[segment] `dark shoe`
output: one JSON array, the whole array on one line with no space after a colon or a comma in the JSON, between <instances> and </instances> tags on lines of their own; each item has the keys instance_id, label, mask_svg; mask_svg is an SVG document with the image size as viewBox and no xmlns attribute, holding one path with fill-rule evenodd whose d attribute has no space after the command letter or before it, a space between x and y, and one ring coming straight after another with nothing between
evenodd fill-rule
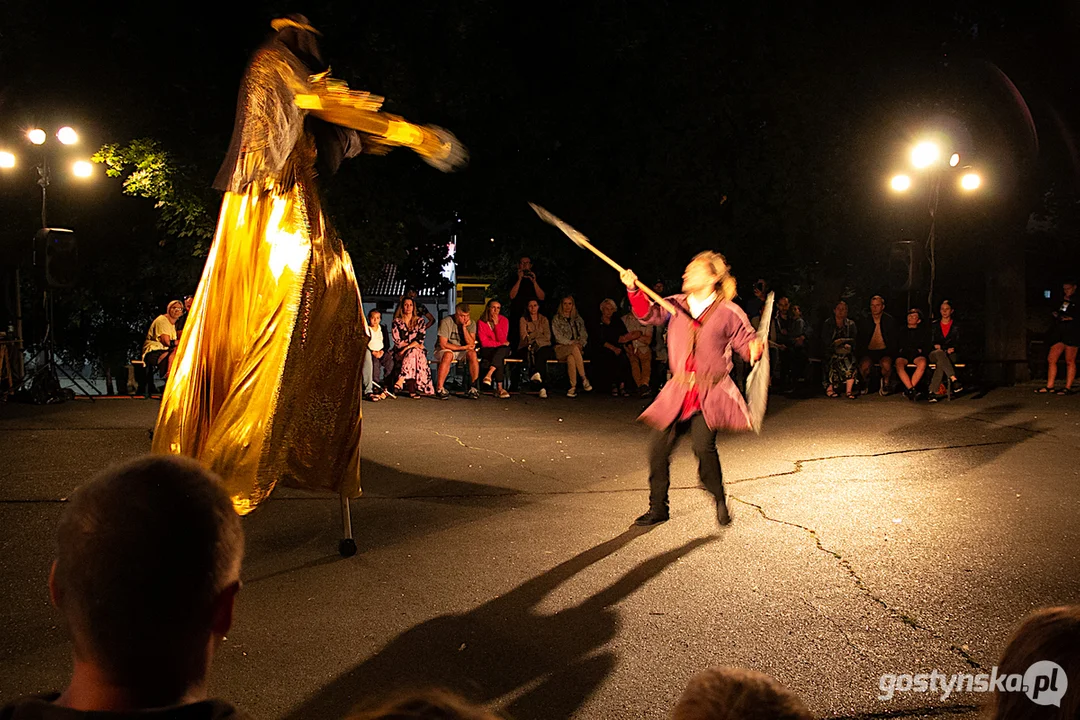
<instances>
[{"instance_id":1,"label":"dark shoe","mask_svg":"<svg viewBox=\"0 0 1080 720\"><path fill-rule=\"evenodd\" d=\"M445 388L441 388L435 391L435 397L440 400L446 400L450 398L450 394Z\"/></svg>"},{"instance_id":2,"label":"dark shoe","mask_svg":"<svg viewBox=\"0 0 1080 720\"><path fill-rule=\"evenodd\" d=\"M928 399L928 402L933 403L938 403L942 396L939 395L935 393L933 395L932 393Z\"/></svg>"},{"instance_id":3,"label":"dark shoe","mask_svg":"<svg viewBox=\"0 0 1080 720\"><path fill-rule=\"evenodd\" d=\"M954 381L951 386L951 391L953 395L963 392L964 389L961 383L957 381Z\"/></svg>"},{"instance_id":4,"label":"dark shoe","mask_svg":"<svg viewBox=\"0 0 1080 720\"><path fill-rule=\"evenodd\" d=\"M667 511L650 510L637 518L634 522L635 525L640 526L650 526L665 522L669 519L669 515Z\"/></svg>"},{"instance_id":5,"label":"dark shoe","mask_svg":"<svg viewBox=\"0 0 1080 720\"><path fill-rule=\"evenodd\" d=\"M718 500L716 504L717 519L719 526L726 527L732 523L732 516L728 505L726 499L722 501Z\"/></svg>"},{"instance_id":6,"label":"dark shoe","mask_svg":"<svg viewBox=\"0 0 1080 720\"><path fill-rule=\"evenodd\" d=\"M474 387L470 387L467 391L465 397L472 400L480 400L480 394L478 389Z\"/></svg>"}]
</instances>

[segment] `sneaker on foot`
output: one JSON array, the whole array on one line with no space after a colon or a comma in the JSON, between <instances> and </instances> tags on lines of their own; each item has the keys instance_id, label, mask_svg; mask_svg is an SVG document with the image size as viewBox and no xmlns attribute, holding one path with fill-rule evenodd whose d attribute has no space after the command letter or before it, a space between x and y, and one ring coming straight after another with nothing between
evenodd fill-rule
<instances>
[{"instance_id":1,"label":"sneaker on foot","mask_svg":"<svg viewBox=\"0 0 1080 720\"><path fill-rule=\"evenodd\" d=\"M539 397L542 399L546 399L548 396L547 392L545 388L541 388L539 392Z\"/></svg>"},{"instance_id":2,"label":"sneaker on foot","mask_svg":"<svg viewBox=\"0 0 1080 720\"><path fill-rule=\"evenodd\" d=\"M435 391L435 397L440 400L446 400L450 398L450 393L444 388L440 388Z\"/></svg>"},{"instance_id":3,"label":"sneaker on foot","mask_svg":"<svg viewBox=\"0 0 1080 720\"><path fill-rule=\"evenodd\" d=\"M480 394L478 389L474 387L470 387L466 393L466 398L469 399L476 400L480 399Z\"/></svg>"},{"instance_id":4,"label":"sneaker on foot","mask_svg":"<svg viewBox=\"0 0 1080 720\"><path fill-rule=\"evenodd\" d=\"M542 382L542 378L538 372L534 372L530 378L531 383L532 382L536 382L537 383Z\"/></svg>"},{"instance_id":5,"label":"sneaker on foot","mask_svg":"<svg viewBox=\"0 0 1080 720\"><path fill-rule=\"evenodd\" d=\"M582 383L582 387L585 392L591 392L593 389L593 387L587 378L583 378Z\"/></svg>"},{"instance_id":6,"label":"sneaker on foot","mask_svg":"<svg viewBox=\"0 0 1080 720\"><path fill-rule=\"evenodd\" d=\"M575 398L577 395L576 389L572 386L567 392L566 394L568 398Z\"/></svg>"},{"instance_id":7,"label":"sneaker on foot","mask_svg":"<svg viewBox=\"0 0 1080 720\"><path fill-rule=\"evenodd\" d=\"M511 397L510 393L503 388L498 388L496 393L496 397L500 399L506 399Z\"/></svg>"},{"instance_id":8,"label":"sneaker on foot","mask_svg":"<svg viewBox=\"0 0 1080 720\"><path fill-rule=\"evenodd\" d=\"M669 519L669 515L667 511L651 510L636 518L634 524L638 526L650 526L664 522Z\"/></svg>"}]
</instances>

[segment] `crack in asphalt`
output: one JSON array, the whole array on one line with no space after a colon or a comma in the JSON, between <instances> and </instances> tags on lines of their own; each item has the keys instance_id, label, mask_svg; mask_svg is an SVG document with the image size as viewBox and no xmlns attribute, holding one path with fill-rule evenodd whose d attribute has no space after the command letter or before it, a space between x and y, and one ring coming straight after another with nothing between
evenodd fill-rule
<instances>
[{"instance_id":1,"label":"crack in asphalt","mask_svg":"<svg viewBox=\"0 0 1080 720\"><path fill-rule=\"evenodd\" d=\"M848 645L864 659L869 660L869 656L853 641L848 633L834 618L827 614L817 606L804 598L803 602L809 607L830 623L844 638Z\"/></svg>"},{"instance_id":2,"label":"crack in asphalt","mask_svg":"<svg viewBox=\"0 0 1080 720\"><path fill-rule=\"evenodd\" d=\"M948 705L946 706L930 706L900 710L862 713L854 715L834 716L826 716L820 720L886 720L894 718L914 718L935 717L965 714L973 712L980 712L983 708L978 705Z\"/></svg>"},{"instance_id":3,"label":"crack in asphalt","mask_svg":"<svg viewBox=\"0 0 1080 720\"><path fill-rule=\"evenodd\" d=\"M535 471L530 467L525 464L524 458L520 460L499 451L467 444L458 437L450 434L433 431L435 435L452 439L462 447L467 449L490 453L508 459L512 463L526 470L532 474L541 477L545 477L549 479L555 479L550 476L539 473Z\"/></svg>"},{"instance_id":4,"label":"crack in asphalt","mask_svg":"<svg viewBox=\"0 0 1080 720\"><path fill-rule=\"evenodd\" d=\"M761 516L767 521L799 529L810 535L820 551L834 558L847 574L854 584L863 594L881 607L892 617L910 627L925 633L934 639L944 644L970 667L976 669L984 669L982 665L965 650L957 646L932 628L924 625L908 614L891 606L883 599L871 591L849 560L838 552L825 546L816 530L797 523L769 516L763 507L757 504L730 494L732 499L756 509Z\"/></svg>"},{"instance_id":5,"label":"crack in asphalt","mask_svg":"<svg viewBox=\"0 0 1080 720\"><path fill-rule=\"evenodd\" d=\"M867 453L845 454L804 459L799 459L792 461L794 466L792 470L746 478L737 479L725 482L728 486L747 482L793 475L800 473L805 465L809 463L845 459L860 459L884 457L894 455L940 451L1015 444L1011 441L989 441L986 442L926 447L884 451L876 453Z\"/></svg>"}]
</instances>

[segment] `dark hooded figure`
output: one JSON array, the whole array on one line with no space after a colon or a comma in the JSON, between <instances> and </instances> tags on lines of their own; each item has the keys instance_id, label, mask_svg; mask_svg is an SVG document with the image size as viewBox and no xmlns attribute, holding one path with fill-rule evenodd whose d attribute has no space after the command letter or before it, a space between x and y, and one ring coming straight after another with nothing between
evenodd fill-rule
<instances>
[{"instance_id":1,"label":"dark hooded figure","mask_svg":"<svg viewBox=\"0 0 1080 720\"><path fill-rule=\"evenodd\" d=\"M467 153L451 134L438 128L418 126L380 111L382 98L350 89L330 76L317 43L317 32L301 14L274 19L272 36L256 51L241 81L234 131L228 154L214 184L224 195L216 232L162 402L153 444L154 452L189 455L221 474L238 513L250 512L280 481L309 490L329 490L352 498L360 493L359 446L361 423L362 365L367 339L361 301L350 259L322 211L315 180L318 172L332 173L343 160L367 150L382 152L399 145L411 148L438 169L448 171L464 165Z\"/></svg>"}]
</instances>

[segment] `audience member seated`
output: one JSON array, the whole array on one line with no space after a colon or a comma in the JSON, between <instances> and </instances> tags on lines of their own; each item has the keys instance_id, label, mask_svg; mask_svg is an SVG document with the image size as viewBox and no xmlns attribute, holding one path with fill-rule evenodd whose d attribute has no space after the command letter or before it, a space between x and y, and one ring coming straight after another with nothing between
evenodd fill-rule
<instances>
[{"instance_id":1,"label":"audience member seated","mask_svg":"<svg viewBox=\"0 0 1080 720\"><path fill-rule=\"evenodd\" d=\"M509 331L509 320L501 314L501 303L497 300L489 300L478 325L478 337L480 345L479 355L485 366L485 374L482 381L485 386L493 391L496 397L503 399L510 398L509 392L504 388L505 368L505 361L510 351L508 335Z\"/></svg>"},{"instance_id":2,"label":"audience member seated","mask_svg":"<svg viewBox=\"0 0 1080 720\"><path fill-rule=\"evenodd\" d=\"M886 397L890 392L892 369L898 340L896 324L892 316L884 312L885 300L879 295L874 295L870 301L871 318L865 334L867 344L861 355L860 368L864 392L868 391L870 374L873 366L879 363L881 378L879 394Z\"/></svg>"},{"instance_id":3,"label":"audience member seated","mask_svg":"<svg viewBox=\"0 0 1080 720\"><path fill-rule=\"evenodd\" d=\"M555 359L555 351L552 345L550 321L540 313L539 303L536 299L528 301L524 315L519 320L519 340L518 347L514 354L525 362L530 381L539 384L539 396L547 399L547 361Z\"/></svg>"},{"instance_id":4,"label":"audience member seated","mask_svg":"<svg viewBox=\"0 0 1080 720\"><path fill-rule=\"evenodd\" d=\"M602 389L609 389L613 396L629 396L625 383L630 379L630 366L623 346L635 337L629 332L620 318L616 316L617 306L613 299L607 298L600 305L601 316L599 326L601 344L596 350L595 359L597 363L596 377Z\"/></svg>"},{"instance_id":5,"label":"audience member seated","mask_svg":"<svg viewBox=\"0 0 1080 720\"><path fill-rule=\"evenodd\" d=\"M408 289L403 297L413 300L416 314L423 318L425 327L425 331L429 329L436 324L436 318L424 304L419 299L416 289Z\"/></svg>"},{"instance_id":6,"label":"audience member seated","mask_svg":"<svg viewBox=\"0 0 1080 720\"><path fill-rule=\"evenodd\" d=\"M1080 717L1080 692L1076 692L1074 685L1080 677L1080 605L1039 609L1027 616L1012 635L997 665L997 677L1009 675L1025 675L1030 667L1036 663L1045 661L1057 664L1063 672L1057 683L1058 690L1065 690L1058 704L1035 704L1024 691L993 692L988 716L990 720L1075 720Z\"/></svg>"},{"instance_id":7,"label":"audience member seated","mask_svg":"<svg viewBox=\"0 0 1080 720\"><path fill-rule=\"evenodd\" d=\"M653 392L658 392L665 385L668 378L667 324L660 326L650 326L653 331L653 339L651 345L652 355L651 378L650 384ZM663 281L657 281L652 288L660 297L665 297L665 285Z\"/></svg>"},{"instance_id":8,"label":"audience member seated","mask_svg":"<svg viewBox=\"0 0 1080 720\"><path fill-rule=\"evenodd\" d=\"M853 352L857 339L857 330L854 322L848 318L848 305L841 299L834 308L834 316L823 329L822 338L828 343L825 348L825 378L826 394L830 397L838 397L840 385L844 386L847 399L857 399L854 384L857 373Z\"/></svg>"},{"instance_id":9,"label":"audience member seated","mask_svg":"<svg viewBox=\"0 0 1080 720\"><path fill-rule=\"evenodd\" d=\"M652 356L651 344L653 337L653 326L642 324L633 312L628 312L622 317L622 321L632 339L624 346L630 366L630 371L639 396L645 398L651 394L650 388Z\"/></svg>"},{"instance_id":10,"label":"audience member seated","mask_svg":"<svg viewBox=\"0 0 1080 720\"><path fill-rule=\"evenodd\" d=\"M426 320L416 314L416 305L411 298L406 297L401 302L395 312L391 333L394 345L395 362L398 370L395 386L398 391L405 391L406 387L411 397L418 398L422 394L431 395L433 391L425 344Z\"/></svg>"},{"instance_id":11,"label":"audience member seated","mask_svg":"<svg viewBox=\"0 0 1080 720\"><path fill-rule=\"evenodd\" d=\"M186 295L183 299L183 313L175 322L176 333L177 341L181 337L189 315L192 304L194 299L192 295Z\"/></svg>"},{"instance_id":12,"label":"audience member seated","mask_svg":"<svg viewBox=\"0 0 1080 720\"><path fill-rule=\"evenodd\" d=\"M171 364L177 345L177 335L175 325L176 320L180 317L183 311L183 304L176 299L168 303L166 314L157 316L149 328L142 350L142 356L147 372L147 385L151 382L151 372L155 370L160 377L167 377L171 369Z\"/></svg>"},{"instance_id":13,"label":"audience member seated","mask_svg":"<svg viewBox=\"0 0 1080 720\"><path fill-rule=\"evenodd\" d=\"M375 308L368 313L367 322L368 345L366 349L362 372L363 393L366 400L379 401L392 394L385 388L385 384L392 376L394 365L389 335L386 329L381 323L381 312Z\"/></svg>"},{"instance_id":14,"label":"audience member seated","mask_svg":"<svg viewBox=\"0 0 1080 720\"><path fill-rule=\"evenodd\" d=\"M1072 387L1076 374L1076 362L1080 337L1080 323L1076 322L1080 314L1080 308L1074 298L1077 287L1076 282L1068 281L1063 284L1063 301L1052 314L1054 322L1049 338L1048 367L1048 375L1046 387L1038 389L1039 393L1053 393L1057 375L1057 364L1063 352L1066 360L1066 377L1064 387L1057 391L1058 395L1073 395Z\"/></svg>"},{"instance_id":15,"label":"audience member seated","mask_svg":"<svg viewBox=\"0 0 1080 720\"><path fill-rule=\"evenodd\" d=\"M448 399L451 395L445 388L445 382L448 376L452 363L463 362L467 364L469 375L469 385L465 396L470 399L479 399L480 395L477 385L479 374L479 362L477 348L477 325L471 318L469 305L465 303L458 303L454 314L446 316L440 321L436 349L434 355L438 363L435 396L440 399Z\"/></svg>"},{"instance_id":16,"label":"audience member seated","mask_svg":"<svg viewBox=\"0 0 1080 720\"><path fill-rule=\"evenodd\" d=\"M801 319L797 320L791 310L790 300L782 295L775 303L775 316L770 326L770 354L774 384L780 390L786 392L793 389L797 369L804 373L801 366L808 360L805 333Z\"/></svg>"},{"instance_id":17,"label":"audience member seated","mask_svg":"<svg viewBox=\"0 0 1080 720\"><path fill-rule=\"evenodd\" d=\"M699 673L691 679L671 713L670 720L812 720L813 716L800 698L769 676L759 672L736 667L715 667Z\"/></svg>"},{"instance_id":18,"label":"audience member seated","mask_svg":"<svg viewBox=\"0 0 1080 720\"><path fill-rule=\"evenodd\" d=\"M347 720L500 720L498 716L489 712L482 707L474 706L463 699L447 691L439 690L430 690L403 695L374 709L361 711L348 716Z\"/></svg>"},{"instance_id":19,"label":"audience member seated","mask_svg":"<svg viewBox=\"0 0 1080 720\"><path fill-rule=\"evenodd\" d=\"M936 402L947 394L942 381L946 376L951 380L951 392L959 392L963 389L957 378L955 365L960 362L958 351L960 340L959 328L953 318L953 308L949 300L944 300L940 307L940 320L932 325L932 349L929 356L929 361L935 368L930 384L930 402Z\"/></svg>"},{"instance_id":20,"label":"audience member seated","mask_svg":"<svg viewBox=\"0 0 1080 720\"><path fill-rule=\"evenodd\" d=\"M552 318L551 324L557 360L566 362L570 387L566 395L571 398L577 397L577 379L580 374L583 391L590 392L593 388L585 373L583 352L588 342L588 336L584 322L576 310L576 304L572 296L566 296L561 299L559 310Z\"/></svg>"},{"instance_id":21,"label":"audience member seated","mask_svg":"<svg viewBox=\"0 0 1080 720\"><path fill-rule=\"evenodd\" d=\"M795 383L801 383L806 380L808 371L810 356L810 346L812 331L810 324L804 319L799 305L791 305L792 322L790 334L791 340L791 364L792 374Z\"/></svg>"},{"instance_id":22,"label":"audience member seated","mask_svg":"<svg viewBox=\"0 0 1080 720\"><path fill-rule=\"evenodd\" d=\"M239 590L244 538L239 518L217 477L192 460L171 456L146 456L106 471L75 490L59 522L57 552L49 578L49 592L72 643L73 670L69 684L62 692L20 700L0 710L2 720L116 720L148 717L187 720L243 720L246 716L226 701L207 699L208 675L214 656L231 627L235 598Z\"/></svg>"},{"instance_id":23,"label":"audience member seated","mask_svg":"<svg viewBox=\"0 0 1080 720\"><path fill-rule=\"evenodd\" d=\"M539 284L530 257L524 256L519 259L516 279L509 291L510 302L507 317L513 320L509 338L514 348L519 347L520 340L518 319L524 316L528 304L532 299L541 302L546 298L546 294Z\"/></svg>"},{"instance_id":24,"label":"audience member seated","mask_svg":"<svg viewBox=\"0 0 1080 720\"><path fill-rule=\"evenodd\" d=\"M921 394L918 390L918 386L929 365L930 335L922 326L922 311L918 308L911 308L907 314L907 324L902 334L899 348L897 352L896 373L905 389L903 394L912 401L920 399ZM914 371L909 375L906 368L909 364L915 367Z\"/></svg>"}]
</instances>

